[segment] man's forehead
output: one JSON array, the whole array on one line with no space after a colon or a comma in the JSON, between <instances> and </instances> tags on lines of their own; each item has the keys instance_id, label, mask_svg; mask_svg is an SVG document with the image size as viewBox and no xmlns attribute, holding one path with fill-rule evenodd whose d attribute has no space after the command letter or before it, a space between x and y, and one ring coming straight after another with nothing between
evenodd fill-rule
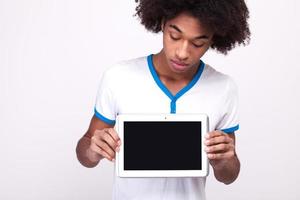
<instances>
[{"instance_id":1,"label":"man's forehead","mask_svg":"<svg viewBox=\"0 0 300 200\"><path fill-rule=\"evenodd\" d=\"M204 30L201 30L203 31L197 29L196 31L194 30L188 29L184 29L184 27L181 27L175 24L170 24L167 26L171 29L176 31L177 32L187 36L188 37L192 39L209 39L210 35L210 32L208 32Z\"/></svg>"},{"instance_id":2,"label":"man's forehead","mask_svg":"<svg viewBox=\"0 0 300 200\"><path fill-rule=\"evenodd\" d=\"M190 35L195 37L199 37L203 35L210 35L211 33L207 27L202 23L201 23L199 19L189 14L182 13L176 17L167 21L165 25L169 28L173 29L181 33Z\"/></svg>"}]
</instances>

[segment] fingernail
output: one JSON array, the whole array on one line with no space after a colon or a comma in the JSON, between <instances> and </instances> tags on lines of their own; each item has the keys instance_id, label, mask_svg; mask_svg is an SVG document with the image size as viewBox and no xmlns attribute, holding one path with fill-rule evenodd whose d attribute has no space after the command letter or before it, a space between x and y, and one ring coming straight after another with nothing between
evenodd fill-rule
<instances>
[{"instance_id":1,"label":"fingernail","mask_svg":"<svg viewBox=\"0 0 300 200\"><path fill-rule=\"evenodd\" d=\"M117 146L116 151L119 152L120 150L119 146L118 148Z\"/></svg>"},{"instance_id":2,"label":"fingernail","mask_svg":"<svg viewBox=\"0 0 300 200\"><path fill-rule=\"evenodd\" d=\"M115 159L112 159L112 162L115 162Z\"/></svg>"}]
</instances>

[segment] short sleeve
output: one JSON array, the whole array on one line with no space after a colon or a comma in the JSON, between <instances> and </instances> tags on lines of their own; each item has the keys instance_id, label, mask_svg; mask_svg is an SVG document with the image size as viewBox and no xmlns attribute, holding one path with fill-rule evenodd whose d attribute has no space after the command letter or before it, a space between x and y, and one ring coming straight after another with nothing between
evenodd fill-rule
<instances>
[{"instance_id":1,"label":"short sleeve","mask_svg":"<svg viewBox=\"0 0 300 200\"><path fill-rule=\"evenodd\" d=\"M238 109L238 89L236 85L233 80L229 77L228 76L227 87L226 92L224 100L224 106L223 106L221 118L219 122L216 127L217 130L221 130L226 133L233 133L233 132L238 130L239 128Z\"/></svg>"},{"instance_id":2,"label":"short sleeve","mask_svg":"<svg viewBox=\"0 0 300 200\"><path fill-rule=\"evenodd\" d=\"M110 74L109 70L105 71L102 77L99 85L94 109L94 113L97 118L108 124L113 125L115 124L116 114L115 104L115 100L112 88L113 81Z\"/></svg>"}]
</instances>

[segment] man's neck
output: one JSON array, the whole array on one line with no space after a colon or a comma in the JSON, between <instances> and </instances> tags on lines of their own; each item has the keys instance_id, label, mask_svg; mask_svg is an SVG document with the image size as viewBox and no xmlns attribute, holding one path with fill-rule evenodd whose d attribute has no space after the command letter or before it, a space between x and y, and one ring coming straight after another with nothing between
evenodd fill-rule
<instances>
[{"instance_id":1,"label":"man's neck","mask_svg":"<svg viewBox=\"0 0 300 200\"><path fill-rule=\"evenodd\" d=\"M165 79L176 82L185 82L189 83L192 80L198 69L199 68L193 68L190 70L186 72L182 73L177 73L170 70L169 66L164 53L162 49L158 54L153 55L153 64L156 71L159 77Z\"/></svg>"}]
</instances>

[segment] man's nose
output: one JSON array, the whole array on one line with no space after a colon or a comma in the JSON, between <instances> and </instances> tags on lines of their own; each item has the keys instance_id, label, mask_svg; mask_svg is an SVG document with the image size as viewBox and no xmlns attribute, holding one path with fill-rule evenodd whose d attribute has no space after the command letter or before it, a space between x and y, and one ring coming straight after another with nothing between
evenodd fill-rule
<instances>
[{"instance_id":1,"label":"man's nose","mask_svg":"<svg viewBox=\"0 0 300 200\"><path fill-rule=\"evenodd\" d=\"M181 43L176 50L176 55L179 60L185 60L187 59L189 55L188 48L188 41L185 41Z\"/></svg>"}]
</instances>

